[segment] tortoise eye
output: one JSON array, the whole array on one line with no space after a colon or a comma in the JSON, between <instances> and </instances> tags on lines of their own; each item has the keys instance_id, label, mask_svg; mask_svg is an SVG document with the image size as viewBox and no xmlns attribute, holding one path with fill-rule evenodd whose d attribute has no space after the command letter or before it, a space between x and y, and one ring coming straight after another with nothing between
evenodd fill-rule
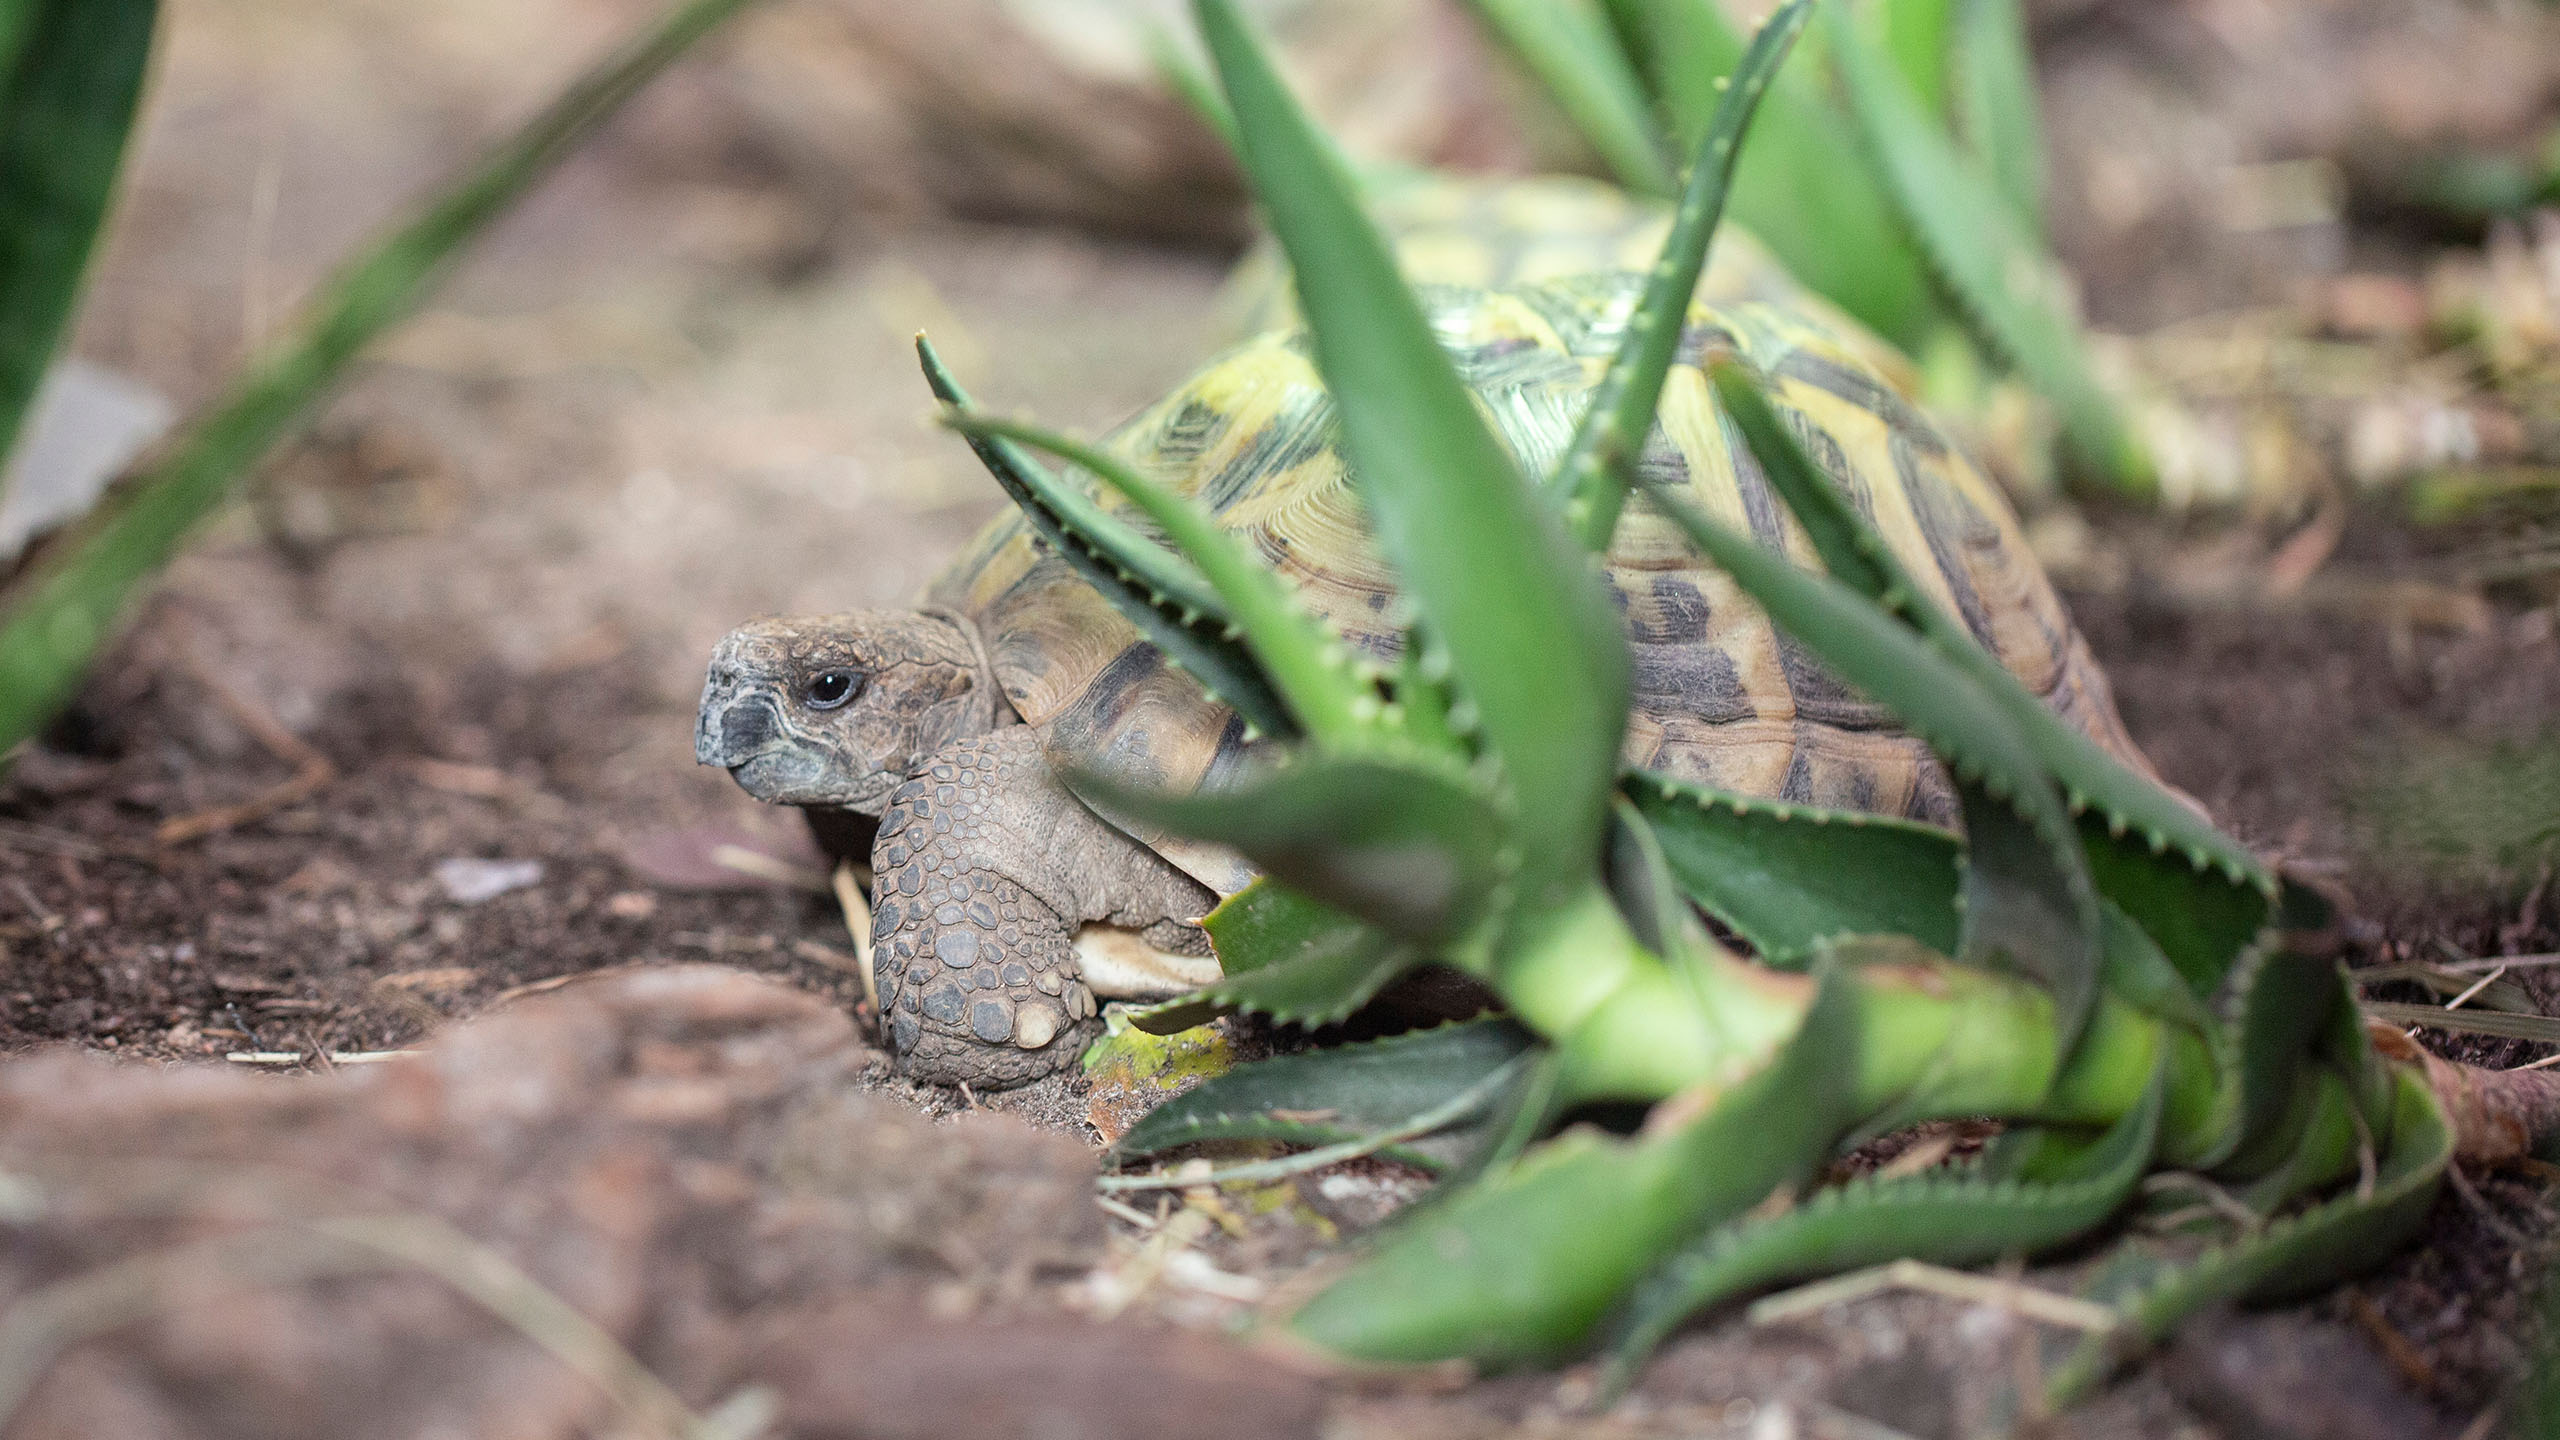
<instances>
[{"instance_id":1,"label":"tortoise eye","mask_svg":"<svg viewBox=\"0 0 2560 1440\"><path fill-rule=\"evenodd\" d=\"M851 670L838 668L821 671L809 679L804 691L804 701L812 710L831 710L845 704L859 689L859 677Z\"/></svg>"}]
</instances>

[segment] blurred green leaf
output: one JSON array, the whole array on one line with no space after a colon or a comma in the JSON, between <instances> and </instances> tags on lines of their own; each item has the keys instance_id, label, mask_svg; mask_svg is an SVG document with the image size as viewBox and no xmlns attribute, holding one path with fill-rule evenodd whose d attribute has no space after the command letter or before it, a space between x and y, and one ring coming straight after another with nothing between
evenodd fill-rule
<instances>
[{"instance_id":1,"label":"blurred green leaf","mask_svg":"<svg viewBox=\"0 0 2560 1440\"><path fill-rule=\"evenodd\" d=\"M1130 1012L1130 1023L1150 1033L1172 1034L1238 1009L1285 1023L1314 1026L1332 1023L1350 1015L1424 958L1412 943L1265 878L1226 899L1203 920L1226 974L1221 980L1171 1001Z\"/></svg>"},{"instance_id":2,"label":"blurred green leaf","mask_svg":"<svg viewBox=\"0 0 2560 1440\"><path fill-rule=\"evenodd\" d=\"M1677 187L1640 78L1592 0L1467 0L1471 7L1536 77L1625 188L1644 195L1670 196Z\"/></svg>"},{"instance_id":3,"label":"blurred green leaf","mask_svg":"<svg viewBox=\"0 0 2560 1440\"><path fill-rule=\"evenodd\" d=\"M1381 238L1360 211L1354 185L1291 97L1229 0L1195 0L1199 20L1239 125L1245 162L1293 268L1320 370L1339 408L1344 444L1385 550L1430 631L1447 647L1459 690L1499 762L1517 814L1534 819L1519 831L1524 904L1547 903L1589 882L1629 701L1629 660L1616 614L1598 577L1524 480L1439 345Z\"/></svg>"},{"instance_id":4,"label":"blurred green leaf","mask_svg":"<svg viewBox=\"0 0 2560 1440\"><path fill-rule=\"evenodd\" d=\"M1302 753L1224 786L1185 793L1165 791L1089 771L1069 775L1069 784L1107 813L1125 814L1172 831L1228 844L1284 883L1394 934L1422 940L1445 939L1484 920L1481 908L1507 874L1510 821L1490 795L1452 762L1419 751L1399 759Z\"/></svg>"},{"instance_id":5,"label":"blurred green leaf","mask_svg":"<svg viewBox=\"0 0 2560 1440\"><path fill-rule=\"evenodd\" d=\"M2147 499L2156 489L2156 471L2123 419L2119 405L2093 375L2077 323L2058 290L2058 265L2029 234L2001 192L1958 149L1943 125L1926 112L1899 75L1867 38L1836 14L1828 28L1853 114L1898 216L1979 343L2012 366L2056 407L2065 438L2082 466L2116 490Z\"/></svg>"},{"instance_id":6,"label":"blurred green leaf","mask_svg":"<svg viewBox=\"0 0 2560 1440\"><path fill-rule=\"evenodd\" d=\"M1879 43L1929 114L1947 114L1950 72L1957 32L1955 10L1964 0L1892 0L1868 8L1867 13L1879 26Z\"/></svg>"},{"instance_id":7,"label":"blurred green leaf","mask_svg":"<svg viewBox=\"0 0 2560 1440\"><path fill-rule=\"evenodd\" d=\"M156 0L13 0L0 4L0 483L7 481L7 461L73 312L91 251L107 209L138 103L154 29Z\"/></svg>"},{"instance_id":8,"label":"blurred green leaf","mask_svg":"<svg viewBox=\"0 0 2560 1440\"><path fill-rule=\"evenodd\" d=\"M1565 493L1566 526L1592 552L1606 554L1626 495L1619 478L1621 460L1638 454L1654 423L1662 389L1675 357L1751 120L1810 13L1811 0L1790 0L1763 25L1735 71L1693 163L1660 258L1649 274L1617 351L1600 380L1547 485Z\"/></svg>"},{"instance_id":9,"label":"blurred green leaf","mask_svg":"<svg viewBox=\"0 0 2560 1440\"><path fill-rule=\"evenodd\" d=\"M1477 1088L1526 1056L1536 1044L1528 1032L1507 1020L1493 1019L1454 1024L1382 1039L1283 1056L1238 1067L1164 1103L1141 1120L1112 1148L1114 1156L1144 1156L1199 1142L1217 1140L1272 1140L1307 1146L1354 1141L1394 1129ZM1435 1172L1460 1162L1486 1139L1490 1107L1435 1134L1389 1146L1382 1153Z\"/></svg>"},{"instance_id":10,"label":"blurred green leaf","mask_svg":"<svg viewBox=\"0 0 2560 1440\"><path fill-rule=\"evenodd\" d=\"M1149 60L1162 82L1209 128L1221 138L1230 154L1239 153L1234 122L1215 81L1165 25L1151 20L1144 24L1143 37Z\"/></svg>"},{"instance_id":11,"label":"blurred green leaf","mask_svg":"<svg viewBox=\"0 0 2560 1440\"><path fill-rule=\"evenodd\" d=\"M2037 84L2021 0L1955 0L1953 44L1948 56L1952 108L1959 131L1982 171L2009 201L2027 238L2044 245L2046 172Z\"/></svg>"},{"instance_id":12,"label":"blurred green leaf","mask_svg":"<svg viewBox=\"0 0 2560 1440\"><path fill-rule=\"evenodd\" d=\"M1078 466L1124 496L1155 523L1214 590L1219 610L1242 635L1267 682L1285 699L1300 728L1321 745L1353 747L1373 737L1382 717L1374 677L1365 673L1346 645L1297 603L1279 576L1195 505L1143 475L1117 456L1040 427L960 409L946 411L945 422L977 442L1019 442L1045 451ZM1116 561L1124 554L1167 570L1180 563L1115 519L1117 534L1092 528L1108 513L1089 505L1071 521L1062 505L1052 506L1064 526L1092 539L1095 548ZM1052 483L1051 493L1062 503L1073 489Z\"/></svg>"},{"instance_id":13,"label":"blurred green leaf","mask_svg":"<svg viewBox=\"0 0 2560 1440\"><path fill-rule=\"evenodd\" d=\"M2397 1071L2396 1110L2387 1148L2370 1187L2359 1187L2300 1212L2276 1217L2257 1231L2208 1249L2191 1263L2172 1269L2118 1302L2123 1331L2088 1338L2052 1376L2047 1387L2048 1404L2062 1408L2083 1397L2132 1353L2127 1341L2154 1343L2184 1318L2211 1304L2248 1299L2278 1299L2316 1289L2364 1269L2399 1245L2422 1222L2453 1152L2453 1132L2423 1079L2411 1070Z\"/></svg>"},{"instance_id":14,"label":"blurred green leaf","mask_svg":"<svg viewBox=\"0 0 2560 1440\"><path fill-rule=\"evenodd\" d=\"M1939 320L1918 251L1903 235L1879 176L1858 143L1856 130L1807 79L1802 62L1764 100L1734 177L1730 213L1768 245L1795 276L1895 345L1916 353ZM1677 145L1692 151L1708 132L1722 101L1723 79L1737 69L1746 46L1715 0L1620 0L1621 28L1644 35L1652 82L1673 120ZM1821 39L1819 32L1805 39L1808 51Z\"/></svg>"},{"instance_id":15,"label":"blurred green leaf","mask_svg":"<svg viewBox=\"0 0 2560 1440\"><path fill-rule=\"evenodd\" d=\"M1957 947L1958 837L1933 827L1858 813L1820 810L1731 794L1651 772L1634 771L1624 781L1625 794L1648 819L1685 894L1750 944L1764 962L1791 969L1805 964L1821 941L1849 934L1903 934L1944 955Z\"/></svg>"},{"instance_id":16,"label":"blurred green leaf","mask_svg":"<svg viewBox=\"0 0 2560 1440\"><path fill-rule=\"evenodd\" d=\"M1991 793L1984 782L1959 781L1965 836L1960 897L1961 933L1955 958L1965 964L2032 977L2054 997L2057 1043L2067 1055L2096 1000L2101 971L2099 904L2076 836L2068 826L2056 831L2039 824L2029 811Z\"/></svg>"},{"instance_id":17,"label":"blurred green leaf","mask_svg":"<svg viewBox=\"0 0 2560 1440\"><path fill-rule=\"evenodd\" d=\"M745 0L689 0L596 65L405 225L325 282L289 333L266 348L160 459L111 492L87 518L52 538L0 592L0 754L37 731L68 699L137 588L160 571L194 527L316 400L361 347L406 314L446 261L645 83Z\"/></svg>"}]
</instances>

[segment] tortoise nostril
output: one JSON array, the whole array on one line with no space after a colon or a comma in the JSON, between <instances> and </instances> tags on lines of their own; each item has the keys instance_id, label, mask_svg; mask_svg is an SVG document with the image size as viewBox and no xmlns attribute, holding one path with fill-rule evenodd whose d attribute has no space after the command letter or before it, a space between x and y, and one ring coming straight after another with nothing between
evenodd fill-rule
<instances>
[{"instance_id":1,"label":"tortoise nostril","mask_svg":"<svg viewBox=\"0 0 2560 1440\"><path fill-rule=\"evenodd\" d=\"M722 718L720 730L722 746L731 764L741 763L780 738L782 733L779 716L769 701L759 698L737 702L727 709Z\"/></svg>"}]
</instances>

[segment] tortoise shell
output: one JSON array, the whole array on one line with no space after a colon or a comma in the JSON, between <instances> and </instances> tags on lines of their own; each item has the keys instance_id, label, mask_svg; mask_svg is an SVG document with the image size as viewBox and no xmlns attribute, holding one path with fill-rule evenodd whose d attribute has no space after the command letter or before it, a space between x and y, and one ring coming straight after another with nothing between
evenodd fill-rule
<instances>
[{"instance_id":1,"label":"tortoise shell","mask_svg":"<svg viewBox=\"0 0 2560 1440\"><path fill-rule=\"evenodd\" d=\"M2123 730L2107 684L1992 484L1839 334L1788 304L1694 304L1641 466L1712 515L1812 567L1813 549L1712 398L1700 358L1733 351L1768 379L1773 405L1916 578L2034 693L2122 760L2149 773ZM1957 810L1950 784L1926 748L1832 676L1638 495L1617 529L1607 571L1634 650L1634 709L1624 749L1630 762L1747 795L1951 823ZM1406 615L1337 442L1333 411L1301 332L1272 332L1237 346L1109 437L1112 450L1206 508L1294 584L1300 600L1359 648L1385 661L1401 652ZM1011 513L991 524L928 590L927 601L967 612L980 626L1006 697L1056 756L1161 785L1187 788L1231 770L1244 756L1246 727L1164 657ZM1524 471L1542 475L1565 446L1619 340L1642 277L1619 272L1489 288L1425 284L1416 290L1442 342ZM1145 530L1144 519L1082 475L1103 502Z\"/></svg>"}]
</instances>

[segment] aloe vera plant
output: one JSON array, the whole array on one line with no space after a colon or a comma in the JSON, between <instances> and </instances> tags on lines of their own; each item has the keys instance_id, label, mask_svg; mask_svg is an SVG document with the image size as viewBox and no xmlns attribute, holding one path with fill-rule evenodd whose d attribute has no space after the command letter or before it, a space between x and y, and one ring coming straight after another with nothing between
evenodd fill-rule
<instances>
[{"instance_id":1,"label":"aloe vera plant","mask_svg":"<svg viewBox=\"0 0 2560 1440\"><path fill-rule=\"evenodd\" d=\"M1755 39L1689 167L1678 225L1596 398L1552 475L1524 475L1473 405L1330 150L1282 85L1229 0L1194 0L1250 172L1297 274L1313 348L1381 539L1415 610L1414 642L1390 669L1351 657L1219 528L1106 453L953 403L948 418L1005 470L1032 519L1089 558L1086 574L1204 681L1250 672L1285 758L1224 786L1177 796L1086 774L1078 786L1117 813L1237 847L1267 873L1208 918L1227 978L1137 1021L1173 1030L1229 1009L1306 1022L1338 1018L1422 962L1462 969L1500 996L1506 1016L1244 1066L1163 1106L1121 1141L1130 1158L1201 1140L1251 1138L1317 1145L1305 1163L1386 1152L1440 1173L1440 1190L1364 1244L1360 1261L1276 1322L1321 1350L1373 1362L1539 1363L1600 1349L1612 1390L1682 1320L1753 1289L1898 1257L1962 1264L2044 1252L2107 1232L2156 1171L2205 1176L2253 1213L2191 1258L2151 1265L2094 1297L2113 1321L2052 1374L2047 1402L2068 1401L2203 1304L2300 1292L2377 1261L2416 1226L2452 1157L2506 1152L2560 1128L2560 1079L2448 1066L2387 1030L2370 1039L2338 967L2304 943L2326 912L2173 796L2059 722L1939 609L1763 398L1764 378L1724 362L1713 391L1821 560L1807 569L1660 491L1646 496L1794 636L1936 749L1961 796L1963 833L1757 801L1618 766L1630 662L1588 555L1612 533L1750 113L1812 3L1790 0ZM1995 1149L1972 1166L1813 1190L1826 1166L1872 1135L1955 1115L2009 1121ZM1028 452L1048 449L1126 495L1167 538L1092 524ZM1646 1107L1632 1135L1566 1123L1592 1101ZM1713 939L1701 911L1751 946L1748 958Z\"/></svg>"},{"instance_id":2,"label":"aloe vera plant","mask_svg":"<svg viewBox=\"0 0 2560 1440\"><path fill-rule=\"evenodd\" d=\"M1734 211L1802 280L1907 352L1925 355L1950 340L1951 323L1972 346L2015 371L2054 406L2063 440L2080 473L2137 496L2154 489L2152 463L2093 369L2044 240L2042 135L2020 0L1898 0L1852 10L1849 0L1826 0L1815 66L1781 79L1756 127L1757 142L1735 182ZM1578 8L1475 0L1475 8L1573 120L1620 183L1641 194L1661 191L1664 153L1703 137L1744 47L1717 0L1609 0L1609 26L1585 23ZM1824 71L1836 78L1837 101L1813 76Z\"/></svg>"},{"instance_id":3,"label":"aloe vera plant","mask_svg":"<svg viewBox=\"0 0 2560 1440\"><path fill-rule=\"evenodd\" d=\"M325 281L301 315L138 472L121 478L90 513L43 540L0 583L0 758L40 729L66 703L131 601L250 469L313 406L361 349L410 310L452 257L651 78L747 0L686 0L588 71L415 215ZM101 222L140 90L155 8L151 0L30 0L0 6L0 461L51 359L76 299L88 250Z\"/></svg>"}]
</instances>

